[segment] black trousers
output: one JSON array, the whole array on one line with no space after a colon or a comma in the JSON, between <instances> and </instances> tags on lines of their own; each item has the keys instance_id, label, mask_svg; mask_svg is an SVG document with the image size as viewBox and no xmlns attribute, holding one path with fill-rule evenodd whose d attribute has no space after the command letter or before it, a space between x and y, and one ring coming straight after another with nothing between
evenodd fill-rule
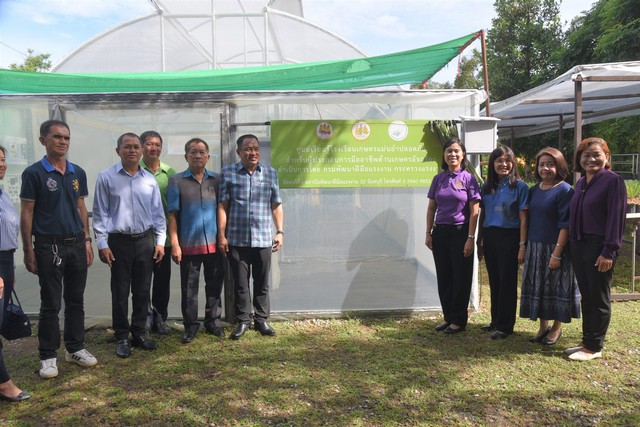
<instances>
[{"instance_id":1,"label":"black trousers","mask_svg":"<svg viewBox=\"0 0 640 427\"><path fill-rule=\"evenodd\" d=\"M518 254L520 233L519 229L510 229L494 227L484 228L483 246L485 262L489 278L491 301L491 322L496 330L507 333L512 333L515 325L516 317L518 278Z\"/></svg>"},{"instance_id":2,"label":"black trousers","mask_svg":"<svg viewBox=\"0 0 640 427\"><path fill-rule=\"evenodd\" d=\"M77 242L72 244L54 243L48 239L36 236L34 246L39 279L41 301L38 326L39 356L41 360L55 358L57 351L60 347L60 337L59 312L64 298L64 340L67 351L71 353L84 349L84 294L88 269L84 233L77 236ZM54 265L54 254L57 250L57 257L62 260Z\"/></svg>"},{"instance_id":3,"label":"black trousers","mask_svg":"<svg viewBox=\"0 0 640 427\"><path fill-rule=\"evenodd\" d=\"M149 308L149 314L152 314L154 309L165 322L168 316L168 307L170 296L171 264L170 247L165 247L165 252L166 254L159 263L154 263L153 270L153 276L151 298L151 304Z\"/></svg>"},{"instance_id":4,"label":"black trousers","mask_svg":"<svg viewBox=\"0 0 640 427\"><path fill-rule=\"evenodd\" d=\"M613 268L606 272L599 272L594 265L603 248L603 238L599 236L590 236L578 241L570 241L570 257L581 295L582 323L583 339L582 343L586 349L597 353L602 350L611 317L610 291L613 274Z\"/></svg>"},{"instance_id":5,"label":"black trousers","mask_svg":"<svg viewBox=\"0 0 640 427\"><path fill-rule=\"evenodd\" d=\"M198 318L198 304L199 282L201 267L204 267L205 293L205 313L204 322L206 326L210 327L215 326L219 327L222 310L221 292L223 287L224 275L222 260L222 256L218 253L211 254L191 255L183 256L180 266L181 278L181 306L183 319L185 330L195 325L199 325Z\"/></svg>"},{"instance_id":6,"label":"black trousers","mask_svg":"<svg viewBox=\"0 0 640 427\"><path fill-rule=\"evenodd\" d=\"M153 232L148 231L144 237L135 240L128 235L111 233L108 238L108 244L115 258L111 267L112 322L116 340L127 339L130 331L133 336L142 336L145 332L145 324L149 302L152 270L154 262L153 257L155 245L155 238ZM132 305L131 324L128 320L128 305L129 293L132 298Z\"/></svg>"},{"instance_id":7,"label":"black trousers","mask_svg":"<svg viewBox=\"0 0 640 427\"><path fill-rule=\"evenodd\" d=\"M463 255L464 246L467 241L469 230L469 223L458 226L452 225L436 225L432 232L433 254L437 276L438 292L444 316L444 321L465 327L468 319L468 307L472 282L474 255L467 257Z\"/></svg>"},{"instance_id":8,"label":"black trousers","mask_svg":"<svg viewBox=\"0 0 640 427\"><path fill-rule=\"evenodd\" d=\"M8 302L13 289L14 275L14 251L0 251L0 277L2 277L4 284L4 290L0 298L0 328L3 321L4 307ZM3 383L11 379L5 367L2 351L3 346L1 338L0 341L0 383Z\"/></svg>"},{"instance_id":9,"label":"black trousers","mask_svg":"<svg viewBox=\"0 0 640 427\"><path fill-rule=\"evenodd\" d=\"M230 246L228 258L234 279L235 313L239 323L250 323L252 307L254 311L254 321L264 321L270 316L269 285L269 278L271 259L271 248L257 248ZM253 302L251 297L250 278L253 278Z\"/></svg>"}]
</instances>

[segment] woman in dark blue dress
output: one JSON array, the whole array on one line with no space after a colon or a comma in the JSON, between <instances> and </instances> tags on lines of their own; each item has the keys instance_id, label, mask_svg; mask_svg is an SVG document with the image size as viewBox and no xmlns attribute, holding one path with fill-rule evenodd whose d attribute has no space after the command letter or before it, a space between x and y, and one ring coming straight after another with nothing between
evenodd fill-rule
<instances>
[{"instance_id":1,"label":"woman in dark blue dress","mask_svg":"<svg viewBox=\"0 0 640 427\"><path fill-rule=\"evenodd\" d=\"M569 234L569 204L574 191L565 180L569 174L566 161L560 151L550 146L537 153L535 174L539 183L530 188L528 207L529 216L528 237L524 266L520 310L520 317L536 320L540 319L539 330L529 341L551 345L555 344L562 334L562 323L570 323L571 319L580 317L580 297L567 246Z\"/></svg>"}]
</instances>

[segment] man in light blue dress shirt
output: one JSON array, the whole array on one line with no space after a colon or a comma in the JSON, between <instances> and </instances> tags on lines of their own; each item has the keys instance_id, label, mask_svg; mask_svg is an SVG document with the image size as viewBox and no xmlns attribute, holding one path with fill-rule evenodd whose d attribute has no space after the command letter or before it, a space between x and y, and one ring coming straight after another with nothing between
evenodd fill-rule
<instances>
[{"instance_id":1,"label":"man in light blue dress shirt","mask_svg":"<svg viewBox=\"0 0 640 427\"><path fill-rule=\"evenodd\" d=\"M116 152L122 161L100 172L97 178L93 211L93 226L99 251L100 260L111 268L112 318L116 341L116 356L125 358L130 356L129 332L131 332L133 345L146 350L154 350L158 346L145 335L145 324L149 300L153 264L161 261L164 255L164 246L166 238L166 223L159 188L154 176L139 166L139 162L142 155L142 147L139 137L132 133L125 133L118 138ZM132 307L131 324L128 320L128 304L129 292L132 296Z\"/></svg>"}]
</instances>

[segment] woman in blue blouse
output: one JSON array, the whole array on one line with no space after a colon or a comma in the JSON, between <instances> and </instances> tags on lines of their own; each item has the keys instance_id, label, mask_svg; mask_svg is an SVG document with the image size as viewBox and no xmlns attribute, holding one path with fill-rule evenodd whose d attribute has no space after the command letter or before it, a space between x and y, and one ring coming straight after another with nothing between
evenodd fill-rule
<instances>
[{"instance_id":1,"label":"woman in blue blouse","mask_svg":"<svg viewBox=\"0 0 640 427\"><path fill-rule=\"evenodd\" d=\"M528 233L528 241L524 265L520 310L520 317L536 320L540 319L539 330L529 341L550 345L555 344L562 334L562 323L570 323L571 319L580 317L580 296L567 249L569 233L569 203L574 191L565 180L569 174L566 161L560 150L547 146L536 155L535 175L539 183L529 189L528 210L529 214Z\"/></svg>"},{"instance_id":2,"label":"woman in blue blouse","mask_svg":"<svg viewBox=\"0 0 640 427\"><path fill-rule=\"evenodd\" d=\"M474 240L478 217L478 204L480 197L478 184L474 176L467 170L466 151L464 144L457 138L452 138L443 147L442 171L434 179L428 193L429 202L426 219L426 245L433 253L437 276L438 292L445 321L436 326L436 331L443 331L447 334L455 334L465 330L468 318L468 307L472 281Z\"/></svg>"},{"instance_id":3,"label":"woman in blue blouse","mask_svg":"<svg viewBox=\"0 0 640 427\"><path fill-rule=\"evenodd\" d=\"M611 171L610 152L607 142L600 138L586 138L576 147L574 166L576 172L580 172L584 175L576 182L575 191L570 203L569 235L571 251L570 255L580 291L583 321L582 328L582 342L577 346L565 350L571 360L586 361L601 357L603 347L611 316L610 290L614 266L622 240L626 215L626 204L627 196L624 180L618 175Z\"/></svg>"},{"instance_id":4,"label":"woman in blue blouse","mask_svg":"<svg viewBox=\"0 0 640 427\"><path fill-rule=\"evenodd\" d=\"M13 288L14 278L14 253L18 245L19 217L16 210L7 193L0 190L0 327L2 324L4 308L7 304ZM0 400L15 402L23 401L32 396L28 393L23 391L16 386L11 379L6 369L2 355L2 342L0 339ZM4 147L0 146L0 180L4 178L7 169L6 156L6 151Z\"/></svg>"},{"instance_id":5,"label":"woman in blue blouse","mask_svg":"<svg viewBox=\"0 0 640 427\"><path fill-rule=\"evenodd\" d=\"M504 339L513 332L516 316L518 277L518 264L524 262L527 234L527 210L528 187L519 177L514 153L508 146L502 146L495 149L489 156L487 180L481 189L480 216L480 227L478 235L478 257L480 261L484 256L489 279L491 298L491 323L481 328L486 331L493 331L491 339Z\"/></svg>"}]
</instances>

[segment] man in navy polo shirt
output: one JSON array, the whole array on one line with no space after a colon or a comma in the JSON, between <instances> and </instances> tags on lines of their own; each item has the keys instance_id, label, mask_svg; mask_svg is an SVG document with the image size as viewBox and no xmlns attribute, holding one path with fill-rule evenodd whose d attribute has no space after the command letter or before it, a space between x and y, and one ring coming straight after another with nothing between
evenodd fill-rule
<instances>
[{"instance_id":1,"label":"man in navy polo shirt","mask_svg":"<svg viewBox=\"0 0 640 427\"><path fill-rule=\"evenodd\" d=\"M62 297L65 303L64 340L66 349L65 360L83 366L94 366L98 360L84 348L84 294L88 267L94 262L88 227L88 215L84 200L88 193L86 175L82 168L67 161L66 157L70 144L70 129L64 121L48 120L41 124L39 141L46 148L46 155L38 162L26 168L22 174L21 205L21 231L24 254L24 264L28 271L39 276L41 303L39 315L38 337L41 366L39 373L42 378L52 378L58 375L56 353L60 346L59 314Z\"/></svg>"},{"instance_id":2,"label":"man in navy polo shirt","mask_svg":"<svg viewBox=\"0 0 640 427\"><path fill-rule=\"evenodd\" d=\"M188 343L194 340L200 325L198 321L198 293L200 270L204 266L205 291L206 299L204 323L206 331L218 337L224 337L224 330L220 327L221 307L221 296L224 274L221 257L216 247L217 231L216 217L219 180L217 174L206 169L210 157L208 144L200 138L194 138L185 143L185 157L188 163L188 169L170 177L167 191L169 216L168 221L173 261L180 265L182 301L181 305L185 331L183 337L183 343Z\"/></svg>"}]
</instances>

